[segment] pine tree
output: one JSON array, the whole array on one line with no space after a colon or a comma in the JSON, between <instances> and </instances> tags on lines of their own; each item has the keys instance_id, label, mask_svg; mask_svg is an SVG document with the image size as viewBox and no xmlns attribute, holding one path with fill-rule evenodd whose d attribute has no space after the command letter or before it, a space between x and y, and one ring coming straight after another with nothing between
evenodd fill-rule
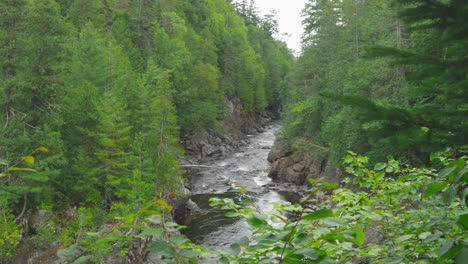
<instances>
[{"instance_id":1,"label":"pine tree","mask_svg":"<svg viewBox=\"0 0 468 264\"><path fill-rule=\"evenodd\" d=\"M178 139L178 133L179 129L177 122L176 110L173 103L171 84L169 80L169 72L153 64L149 64L147 73L140 79L137 93L140 106L136 109L140 118L134 121L134 126L138 131L133 142L135 156L140 158L137 167L143 174L146 181L153 186L155 192L159 192L167 188L176 188L179 184L179 179L178 162L176 158L180 155L180 151L176 146Z\"/></svg>"},{"instance_id":2,"label":"pine tree","mask_svg":"<svg viewBox=\"0 0 468 264\"><path fill-rule=\"evenodd\" d=\"M97 142L95 155L97 160L96 168L93 169L97 179L100 184L94 188L102 187L103 196L108 206L116 199L116 193L121 189L127 189L130 187L124 185L125 181L124 179L131 176L131 172L128 167L130 140L130 126L128 126L126 113L128 112L126 104L122 101L123 95L118 89L118 87L110 87L102 94L96 106L98 115L98 122L96 126L96 134Z\"/></svg>"},{"instance_id":3,"label":"pine tree","mask_svg":"<svg viewBox=\"0 0 468 264\"><path fill-rule=\"evenodd\" d=\"M466 136L468 131L466 120L468 113L465 106L468 99L466 91L466 73L468 65L464 58L468 52L466 44L468 28L464 20L466 16L467 5L466 1L414 1L413 5L406 6L406 1L394 1L403 5L401 15L409 29L413 32L421 32L434 39L436 45L431 48L424 47L423 51L430 51L430 53L424 53L389 47L376 47L372 49L374 56L390 56L396 65L411 66L412 70L407 78L410 83L410 94L408 106L392 106L381 104L350 96L339 98L345 102L365 109L365 121L373 125L372 130L376 138L385 139L391 142L412 157L420 158L424 162L428 162L429 152L440 151L448 147L452 148L456 152L465 147L468 143ZM427 41L426 45L435 44Z\"/></svg>"}]
</instances>

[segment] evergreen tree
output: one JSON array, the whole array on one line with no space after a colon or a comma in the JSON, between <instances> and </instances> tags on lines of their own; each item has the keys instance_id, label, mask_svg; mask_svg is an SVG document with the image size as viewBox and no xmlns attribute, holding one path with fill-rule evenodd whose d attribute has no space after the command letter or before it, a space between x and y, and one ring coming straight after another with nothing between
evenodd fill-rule
<instances>
[{"instance_id":1,"label":"evergreen tree","mask_svg":"<svg viewBox=\"0 0 468 264\"><path fill-rule=\"evenodd\" d=\"M352 97L340 97L343 101L366 109L364 121L373 124L372 131L377 138L385 139L398 146L400 150L413 157L420 158L424 162L428 161L429 153L442 150L449 147L458 152L468 144L466 137L467 132L466 117L468 113L465 106L467 101L465 84L467 65L464 58L468 51L466 47L467 39L467 28L464 22L467 4L463 1L452 1L448 2L438 1L431 2L423 1L414 1L413 5L406 6L404 1L395 1L403 4L401 15L409 29L413 32L423 32L438 41L428 43L437 45L432 48L426 48L422 52L405 50L389 47L377 47L372 49L373 55L388 56L394 58L394 64L412 66L408 79L410 86L408 105L396 106L390 106Z\"/></svg>"},{"instance_id":2,"label":"evergreen tree","mask_svg":"<svg viewBox=\"0 0 468 264\"><path fill-rule=\"evenodd\" d=\"M118 89L118 87L109 87L102 95L97 103L96 109L98 114L99 120L96 127L96 134L97 142L95 155L97 164L94 173L100 184L94 188L98 189L102 188L103 196L108 206L116 199L116 193L122 189L127 189L130 187L124 185L124 179L131 176L131 172L128 167L128 161L130 141L130 131L131 127L128 126L126 117L127 107L122 100L123 94Z\"/></svg>"},{"instance_id":3,"label":"evergreen tree","mask_svg":"<svg viewBox=\"0 0 468 264\"><path fill-rule=\"evenodd\" d=\"M179 183L179 175L177 158L181 152L176 146L178 139L178 133L179 129L177 122L176 110L173 103L173 98L169 76L169 72L158 67L153 64L149 64L147 73L140 78L137 95L140 106L136 109L140 118L135 121L134 126L139 129L134 139L133 145L135 157L140 157L136 166L143 174L145 180L154 187L153 191L159 192L168 187L176 187Z\"/></svg>"},{"instance_id":4,"label":"evergreen tree","mask_svg":"<svg viewBox=\"0 0 468 264\"><path fill-rule=\"evenodd\" d=\"M367 154L377 160L390 154L398 154L398 149L388 143L377 143L376 138L370 135L371 126L363 127L360 122L363 118L356 109L345 107L342 102L335 100L328 100L321 94L349 94L403 105L407 100L404 95L405 83L400 69L392 69L387 59L366 59L364 55L367 47L378 44L391 44L397 46L400 42L395 33L395 28L391 26L397 20L395 10L389 7L387 2L379 0L365 1L340 1L323 0L309 2L304 10L305 34L303 40L303 51L296 64L294 73L290 77L288 108L285 117L285 133L289 138L303 137L322 148L311 147L315 150L326 149L332 161L338 164L347 149L363 152L379 149Z\"/></svg>"}]
</instances>

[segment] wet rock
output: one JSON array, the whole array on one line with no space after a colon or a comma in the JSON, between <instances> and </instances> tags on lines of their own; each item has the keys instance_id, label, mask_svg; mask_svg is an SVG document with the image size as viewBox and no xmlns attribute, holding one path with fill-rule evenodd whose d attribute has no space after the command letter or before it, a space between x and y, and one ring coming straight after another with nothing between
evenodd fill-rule
<instances>
[{"instance_id":1,"label":"wet rock","mask_svg":"<svg viewBox=\"0 0 468 264\"><path fill-rule=\"evenodd\" d=\"M313 154L302 151L298 151L294 152L290 146L285 141L275 142L275 143L269 154L268 160L273 163L268 175L273 181L281 183L292 183L298 185L308 185L309 179L324 177L327 182L340 182L344 176L342 171L338 168L332 165L328 159L319 154Z\"/></svg>"},{"instance_id":2,"label":"wet rock","mask_svg":"<svg viewBox=\"0 0 468 264\"><path fill-rule=\"evenodd\" d=\"M304 170L305 166L299 163L297 163L293 165L293 170L296 172L302 172Z\"/></svg>"},{"instance_id":3,"label":"wet rock","mask_svg":"<svg viewBox=\"0 0 468 264\"><path fill-rule=\"evenodd\" d=\"M196 203L194 202L189 198L186 204L186 210L189 214L193 215L199 213L200 211L200 209Z\"/></svg>"},{"instance_id":4,"label":"wet rock","mask_svg":"<svg viewBox=\"0 0 468 264\"><path fill-rule=\"evenodd\" d=\"M288 167L286 170L286 178L284 178L284 181L289 183L293 183L297 185L300 185L304 183L304 175L295 171L292 167Z\"/></svg>"},{"instance_id":5,"label":"wet rock","mask_svg":"<svg viewBox=\"0 0 468 264\"><path fill-rule=\"evenodd\" d=\"M35 230L49 219L50 215L50 211L46 210L39 210L34 212L30 211L25 215L26 223L30 230ZM67 210L67 212L69 211L71 210Z\"/></svg>"},{"instance_id":6,"label":"wet rock","mask_svg":"<svg viewBox=\"0 0 468 264\"><path fill-rule=\"evenodd\" d=\"M175 210L172 212L174 212L173 217L176 222L180 224L186 224L191 221L191 219L195 216L200 213L200 209L198 205L191 199L190 198L186 198L183 202L184 203L174 206Z\"/></svg>"},{"instance_id":7,"label":"wet rock","mask_svg":"<svg viewBox=\"0 0 468 264\"><path fill-rule=\"evenodd\" d=\"M192 160L196 162L200 162L206 158L219 157L223 157L228 153L239 148L247 145L250 143L248 135L254 135L265 131L264 127L272 121L274 120L275 115L267 113L258 114L248 113L242 113L236 103L231 103L233 108L231 112L231 117L222 123L223 130L217 131L208 130L203 132L198 132L187 135L181 142L184 147L187 156Z\"/></svg>"},{"instance_id":8,"label":"wet rock","mask_svg":"<svg viewBox=\"0 0 468 264\"><path fill-rule=\"evenodd\" d=\"M275 142L268 156L267 160L270 162L274 162L274 161L287 156L291 154L292 152L291 148L288 146L287 142L283 141L278 141L280 142Z\"/></svg>"}]
</instances>

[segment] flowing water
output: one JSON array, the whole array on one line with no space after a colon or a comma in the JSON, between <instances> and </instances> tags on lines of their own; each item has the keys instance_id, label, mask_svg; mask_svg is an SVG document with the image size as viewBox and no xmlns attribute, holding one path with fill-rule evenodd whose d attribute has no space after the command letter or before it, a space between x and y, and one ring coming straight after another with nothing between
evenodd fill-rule
<instances>
[{"instance_id":1,"label":"flowing water","mask_svg":"<svg viewBox=\"0 0 468 264\"><path fill-rule=\"evenodd\" d=\"M229 155L223 159L204 164L211 167L201 169L193 178L191 182L192 193L191 198L201 209L201 213L192 218L184 231L185 235L194 242L205 247L218 248L227 248L236 238L249 234L245 221L239 218L231 218L224 216L226 211L209 206L209 199L213 197L222 198L228 197L238 201L242 199L242 194L229 192L238 185L246 186L247 194L252 197L256 206L266 212L273 210L272 203L283 201L295 202L299 198L295 192L276 191L272 190L264 186L272 181L265 172L270 166L267 157L275 138L274 134L279 128L279 124L273 124L262 133L250 137L250 144L237 152Z\"/></svg>"}]
</instances>

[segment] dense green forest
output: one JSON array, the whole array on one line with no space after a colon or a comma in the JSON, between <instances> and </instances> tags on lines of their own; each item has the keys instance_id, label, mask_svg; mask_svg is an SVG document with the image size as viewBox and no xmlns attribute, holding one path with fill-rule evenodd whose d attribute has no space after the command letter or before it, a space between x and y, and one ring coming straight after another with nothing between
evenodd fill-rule
<instances>
[{"instance_id":1,"label":"dense green forest","mask_svg":"<svg viewBox=\"0 0 468 264\"><path fill-rule=\"evenodd\" d=\"M465 263L468 258L468 171L466 154L468 146L468 23L468 1L461 0L309 0L303 10L304 33L301 54L295 59L284 42L274 39L277 23L273 16L260 17L253 7L255 1L203 0L2 0L0 4L0 205L0 262L13 259L19 248L47 248L52 243L58 257L70 263L103 263L106 256L113 254L127 259L131 249L148 237L159 237L144 249L161 257L161 263L202 263L205 258L217 258L219 263ZM229 210L229 217L245 217L253 236L237 238L225 251L208 250L193 244L178 232L183 228L168 217L173 209L168 202L183 182L179 161L184 154L179 140L193 132L218 129L229 114L229 101L239 102L245 114L283 108L281 138L291 143L295 150L328 158L347 174L342 183L328 184L325 179L310 179L309 194L297 204L276 204L276 213L268 214L249 204L249 194L242 188L232 190L246 199L239 204L235 199L213 199L211 204ZM40 212L49 220L28 231L22 221L27 212Z\"/></svg>"},{"instance_id":2,"label":"dense green forest","mask_svg":"<svg viewBox=\"0 0 468 264\"><path fill-rule=\"evenodd\" d=\"M218 129L220 121L225 120L229 112L227 101L240 100L243 112L258 112L279 106L282 92L281 81L291 66L293 57L285 44L272 38L277 23L270 18L261 18L245 3L236 8L225 0L166 1L154 0L7 0L0 2L0 124L0 157L3 169L0 190L0 214L5 223L0 229L7 242L2 239L1 257L10 254L20 236L18 220L29 209L44 209L59 212L70 206L80 205L94 223L105 220L108 211L111 217L135 211L157 195L176 189L182 183L178 160L183 154L178 140L191 132L209 129ZM77 235L72 227L69 234L62 234L73 241ZM29 171L15 171L20 167L27 167Z\"/></svg>"},{"instance_id":3,"label":"dense green forest","mask_svg":"<svg viewBox=\"0 0 468 264\"><path fill-rule=\"evenodd\" d=\"M309 1L304 11L304 48L289 78L288 109L285 115L285 136L297 141L300 147L327 155L338 165L348 149L371 157L375 160L385 160L386 155L392 155L400 160L419 165L428 165L430 152L450 150L455 156L465 152L468 139L466 74L468 65L466 61L467 44L466 1L324 1Z\"/></svg>"}]
</instances>

